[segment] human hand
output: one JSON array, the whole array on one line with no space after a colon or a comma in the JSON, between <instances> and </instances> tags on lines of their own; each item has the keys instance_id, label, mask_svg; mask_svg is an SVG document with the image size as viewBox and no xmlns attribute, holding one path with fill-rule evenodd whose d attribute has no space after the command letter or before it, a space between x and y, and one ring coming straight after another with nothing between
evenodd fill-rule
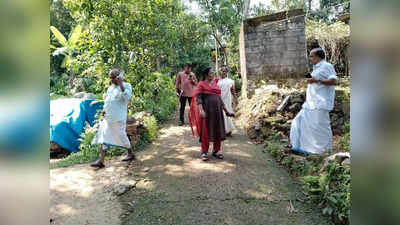
<instances>
[{"instance_id":1,"label":"human hand","mask_svg":"<svg viewBox=\"0 0 400 225\"><path fill-rule=\"evenodd\" d=\"M200 113L201 117L206 118L206 114L204 110L202 109L200 109Z\"/></svg>"},{"instance_id":2,"label":"human hand","mask_svg":"<svg viewBox=\"0 0 400 225\"><path fill-rule=\"evenodd\" d=\"M310 84L320 82L318 80L313 77L309 79L306 81Z\"/></svg>"},{"instance_id":3,"label":"human hand","mask_svg":"<svg viewBox=\"0 0 400 225\"><path fill-rule=\"evenodd\" d=\"M235 117L235 114L233 113L229 113L229 112L225 114L229 117Z\"/></svg>"},{"instance_id":4,"label":"human hand","mask_svg":"<svg viewBox=\"0 0 400 225\"><path fill-rule=\"evenodd\" d=\"M122 86L123 82L122 78L118 76L114 79L116 80L116 84L120 86Z\"/></svg>"}]
</instances>

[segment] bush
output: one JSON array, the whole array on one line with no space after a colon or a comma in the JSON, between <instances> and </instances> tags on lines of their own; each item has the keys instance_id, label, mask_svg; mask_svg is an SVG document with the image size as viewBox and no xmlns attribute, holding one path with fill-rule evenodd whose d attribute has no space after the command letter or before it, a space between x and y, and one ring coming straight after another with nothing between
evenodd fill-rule
<instances>
[{"instance_id":1,"label":"bush","mask_svg":"<svg viewBox=\"0 0 400 225\"><path fill-rule=\"evenodd\" d=\"M54 94L66 96L70 94L69 91L68 87L67 89L68 83L68 75L64 74L63 74L59 76L53 75L55 76L50 76L50 93L54 93Z\"/></svg>"},{"instance_id":2,"label":"bush","mask_svg":"<svg viewBox=\"0 0 400 225\"><path fill-rule=\"evenodd\" d=\"M318 22L313 20L307 20L306 31L306 36L309 50L316 47L321 47L326 51L327 55L327 60L334 65L338 73L343 73L348 76L350 74L349 67L350 59L348 54L350 45L350 26L341 22L336 22L332 24L327 24L322 22Z\"/></svg>"},{"instance_id":3,"label":"bush","mask_svg":"<svg viewBox=\"0 0 400 225\"><path fill-rule=\"evenodd\" d=\"M301 179L304 184L304 188L309 194L310 199L320 204L323 208L323 214L332 216L331 217L335 220L335 224L348 224L350 212L350 168L346 166L342 166L339 164L334 162L327 165L324 173L319 176L306 176Z\"/></svg>"},{"instance_id":4,"label":"bush","mask_svg":"<svg viewBox=\"0 0 400 225\"><path fill-rule=\"evenodd\" d=\"M345 131L344 135L340 138L338 145L340 149L349 152L350 150L350 124L348 123L347 122L344 126L344 131Z\"/></svg>"},{"instance_id":5,"label":"bush","mask_svg":"<svg viewBox=\"0 0 400 225\"><path fill-rule=\"evenodd\" d=\"M81 143L79 147L80 152L70 154L69 156L64 159L60 161L50 165L50 168L54 168L65 167L72 165L85 163L94 161L95 160L99 157L99 150L98 146L91 145L91 143L97 132L98 122L94 127L90 127L89 123L86 126L84 132L81 136Z\"/></svg>"},{"instance_id":6,"label":"bush","mask_svg":"<svg viewBox=\"0 0 400 225\"><path fill-rule=\"evenodd\" d=\"M175 88L173 79L168 76L169 75L158 73L152 73L146 76L133 86L133 94L131 102L131 105L135 107L134 112L139 112L146 111L150 112L155 117L157 121L164 121L175 111L178 100L175 94Z\"/></svg>"},{"instance_id":7,"label":"bush","mask_svg":"<svg viewBox=\"0 0 400 225\"><path fill-rule=\"evenodd\" d=\"M323 214L331 216L334 224L345 225L349 224L350 204L350 181L351 179L349 166L342 166L335 162L327 164L325 168L323 165L323 156L315 156L303 157L294 155L283 151L283 144L278 140L280 139L272 138L265 146L266 149L274 158L288 169L290 173L297 177L299 177L303 184L303 188L308 195L309 200L314 202L321 206Z\"/></svg>"}]
</instances>

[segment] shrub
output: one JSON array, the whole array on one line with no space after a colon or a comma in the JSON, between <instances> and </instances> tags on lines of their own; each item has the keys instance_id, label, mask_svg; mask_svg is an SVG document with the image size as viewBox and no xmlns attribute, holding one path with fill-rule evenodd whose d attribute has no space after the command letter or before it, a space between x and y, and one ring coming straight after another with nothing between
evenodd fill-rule
<instances>
[{"instance_id":1,"label":"shrub","mask_svg":"<svg viewBox=\"0 0 400 225\"><path fill-rule=\"evenodd\" d=\"M304 184L304 188L309 194L310 199L320 204L323 208L323 214L332 216L337 223L335 224L348 224L349 217L350 211L350 168L345 166L341 166L339 163L334 162L327 165L324 173L319 176L306 176L301 179Z\"/></svg>"},{"instance_id":2,"label":"shrub","mask_svg":"<svg viewBox=\"0 0 400 225\"><path fill-rule=\"evenodd\" d=\"M349 123L346 123L344 126L344 131L345 131L344 135L340 138L338 145L341 150L348 151L349 153L350 149L350 127Z\"/></svg>"},{"instance_id":3,"label":"shrub","mask_svg":"<svg viewBox=\"0 0 400 225\"><path fill-rule=\"evenodd\" d=\"M81 134L81 143L79 147L80 152L75 153L71 154L63 160L50 165L50 168L55 168L64 167L76 164L80 164L84 163L91 162L97 159L99 155L99 150L98 146L92 145L91 144L91 143L97 132L97 130L98 124L91 128L89 124L87 124L84 130L84 133Z\"/></svg>"},{"instance_id":4,"label":"shrub","mask_svg":"<svg viewBox=\"0 0 400 225\"><path fill-rule=\"evenodd\" d=\"M159 73L151 73L140 80L139 79L133 88L133 94L131 104L135 107L134 111L137 112L146 111L150 112L159 121L164 121L175 111L178 100L175 94L175 88L173 79L167 75Z\"/></svg>"}]
</instances>

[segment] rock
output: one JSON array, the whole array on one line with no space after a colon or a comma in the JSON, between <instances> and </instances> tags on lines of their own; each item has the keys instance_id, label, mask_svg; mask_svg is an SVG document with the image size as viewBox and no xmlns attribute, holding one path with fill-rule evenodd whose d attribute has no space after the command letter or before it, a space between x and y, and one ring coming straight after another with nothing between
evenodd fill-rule
<instances>
[{"instance_id":1,"label":"rock","mask_svg":"<svg viewBox=\"0 0 400 225\"><path fill-rule=\"evenodd\" d=\"M345 159L350 158L350 153L346 152L342 152L340 153L339 153L332 155L329 156L324 159L324 168L328 163L332 162L336 162L340 164L345 160Z\"/></svg>"},{"instance_id":2,"label":"rock","mask_svg":"<svg viewBox=\"0 0 400 225\"><path fill-rule=\"evenodd\" d=\"M351 164L350 158L346 158L341 164L343 166L350 166Z\"/></svg>"},{"instance_id":3,"label":"rock","mask_svg":"<svg viewBox=\"0 0 400 225\"><path fill-rule=\"evenodd\" d=\"M130 189L134 187L134 186L127 184L120 184L115 187L114 188L114 194L118 196L120 196L124 194L130 190Z\"/></svg>"},{"instance_id":4,"label":"rock","mask_svg":"<svg viewBox=\"0 0 400 225\"><path fill-rule=\"evenodd\" d=\"M264 126L261 128L261 134L262 132L263 136L267 137L271 135L272 134L272 130L268 127Z\"/></svg>"},{"instance_id":5,"label":"rock","mask_svg":"<svg viewBox=\"0 0 400 225\"><path fill-rule=\"evenodd\" d=\"M280 142L284 143L288 143L289 141L289 139L287 138L284 138L280 139Z\"/></svg>"},{"instance_id":6,"label":"rock","mask_svg":"<svg viewBox=\"0 0 400 225\"><path fill-rule=\"evenodd\" d=\"M304 95L300 93L294 93L290 100L290 101L292 104L296 103L300 103L300 104L304 103L305 99Z\"/></svg>"},{"instance_id":7,"label":"rock","mask_svg":"<svg viewBox=\"0 0 400 225\"><path fill-rule=\"evenodd\" d=\"M346 117L350 117L350 103L348 102L344 102L342 105L341 110L344 114Z\"/></svg>"},{"instance_id":8,"label":"rock","mask_svg":"<svg viewBox=\"0 0 400 225\"><path fill-rule=\"evenodd\" d=\"M284 122L285 118L284 117L280 115L277 115L273 117L269 117L265 119L264 118L264 122L271 123L280 123Z\"/></svg>"},{"instance_id":9,"label":"rock","mask_svg":"<svg viewBox=\"0 0 400 225\"><path fill-rule=\"evenodd\" d=\"M90 99L96 99L96 95L92 93L89 93L79 92L77 93L76 93L72 96L75 98Z\"/></svg>"},{"instance_id":10,"label":"rock","mask_svg":"<svg viewBox=\"0 0 400 225\"><path fill-rule=\"evenodd\" d=\"M338 120L339 116L335 113L331 113L330 117L331 121L332 121L336 122Z\"/></svg>"},{"instance_id":11,"label":"rock","mask_svg":"<svg viewBox=\"0 0 400 225\"><path fill-rule=\"evenodd\" d=\"M84 95L84 99L96 99L96 95L92 93L87 93Z\"/></svg>"},{"instance_id":12,"label":"rock","mask_svg":"<svg viewBox=\"0 0 400 225\"><path fill-rule=\"evenodd\" d=\"M258 131L261 129L261 122L258 120L256 120L254 127L255 130Z\"/></svg>"},{"instance_id":13,"label":"rock","mask_svg":"<svg viewBox=\"0 0 400 225\"><path fill-rule=\"evenodd\" d=\"M75 98L83 98L85 94L84 92L79 92L77 93L76 93L72 96Z\"/></svg>"},{"instance_id":14,"label":"rock","mask_svg":"<svg viewBox=\"0 0 400 225\"><path fill-rule=\"evenodd\" d=\"M291 119L293 119L295 117L294 113L290 112L286 113L287 117Z\"/></svg>"},{"instance_id":15,"label":"rock","mask_svg":"<svg viewBox=\"0 0 400 225\"><path fill-rule=\"evenodd\" d=\"M344 133L340 130L342 129L336 129L338 128L334 129L333 130L333 135L335 136L339 136L343 134Z\"/></svg>"},{"instance_id":16,"label":"rock","mask_svg":"<svg viewBox=\"0 0 400 225\"><path fill-rule=\"evenodd\" d=\"M128 136L137 136L139 132L138 133L138 128L140 124L138 120L136 118L132 117L127 120L126 129L126 131Z\"/></svg>"},{"instance_id":17,"label":"rock","mask_svg":"<svg viewBox=\"0 0 400 225\"><path fill-rule=\"evenodd\" d=\"M326 157L326 155L310 154L312 155L307 156L307 160L310 161L311 161L318 164L323 162L325 157Z\"/></svg>"},{"instance_id":18,"label":"rock","mask_svg":"<svg viewBox=\"0 0 400 225\"><path fill-rule=\"evenodd\" d=\"M50 151L54 151L60 149L61 147L55 142L50 142Z\"/></svg>"},{"instance_id":19,"label":"rock","mask_svg":"<svg viewBox=\"0 0 400 225\"><path fill-rule=\"evenodd\" d=\"M340 128L341 127L344 125L344 118L342 117L337 120L337 124Z\"/></svg>"},{"instance_id":20,"label":"rock","mask_svg":"<svg viewBox=\"0 0 400 225\"><path fill-rule=\"evenodd\" d=\"M247 132L250 139L254 139L257 138L258 135L256 130L254 128L252 129L248 129L248 132Z\"/></svg>"},{"instance_id":21,"label":"rock","mask_svg":"<svg viewBox=\"0 0 400 225\"><path fill-rule=\"evenodd\" d=\"M288 110L291 112L296 112L300 111L302 106L301 105L300 103L294 103L296 104L292 104L292 105L288 107Z\"/></svg>"},{"instance_id":22,"label":"rock","mask_svg":"<svg viewBox=\"0 0 400 225\"><path fill-rule=\"evenodd\" d=\"M305 156L299 155L293 155L295 154L292 155L293 163L297 165L301 165L305 163L306 159L307 160Z\"/></svg>"}]
</instances>

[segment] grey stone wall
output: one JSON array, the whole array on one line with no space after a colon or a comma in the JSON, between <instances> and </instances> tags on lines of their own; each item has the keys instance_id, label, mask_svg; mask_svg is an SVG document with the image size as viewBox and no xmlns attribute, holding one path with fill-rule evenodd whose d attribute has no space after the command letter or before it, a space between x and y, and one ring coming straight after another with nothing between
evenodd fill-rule
<instances>
[{"instance_id":1,"label":"grey stone wall","mask_svg":"<svg viewBox=\"0 0 400 225\"><path fill-rule=\"evenodd\" d=\"M294 78L303 76L307 71L307 67L308 63L305 33L305 23L303 10L294 10L287 12L279 13L271 15L253 18L244 21L243 30L244 28L244 45L245 57L246 75L248 80L269 79L275 79Z\"/></svg>"}]
</instances>

